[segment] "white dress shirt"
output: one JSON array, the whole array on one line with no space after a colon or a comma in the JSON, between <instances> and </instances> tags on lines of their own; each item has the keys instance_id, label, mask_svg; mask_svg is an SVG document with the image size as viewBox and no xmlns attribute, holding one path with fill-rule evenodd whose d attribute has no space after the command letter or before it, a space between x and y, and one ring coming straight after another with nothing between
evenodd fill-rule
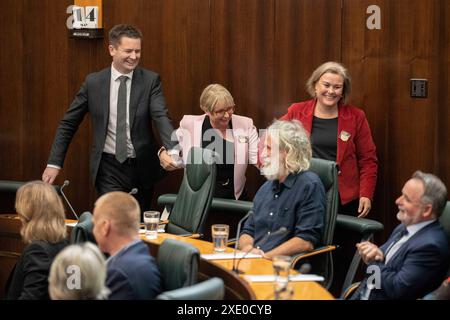
<instances>
[{"instance_id":1,"label":"white dress shirt","mask_svg":"<svg viewBox=\"0 0 450 320\"><path fill-rule=\"evenodd\" d=\"M103 152L115 155L116 137L117 113L117 108L118 92L120 84L119 77L124 76L128 77L130 79L126 82L127 90L127 117L126 121L127 135L127 151L128 157L132 158L136 157L134 148L131 141L130 126L129 116L130 102L130 94L133 74L134 70L127 74L123 74L116 70L112 64L111 69L110 94L110 99L109 118L106 138L104 147Z\"/></svg>"}]
</instances>

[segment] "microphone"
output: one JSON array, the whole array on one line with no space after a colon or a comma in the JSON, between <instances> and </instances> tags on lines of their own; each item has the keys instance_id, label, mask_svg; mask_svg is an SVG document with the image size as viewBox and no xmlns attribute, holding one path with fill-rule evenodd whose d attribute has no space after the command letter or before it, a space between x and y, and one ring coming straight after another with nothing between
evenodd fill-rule
<instances>
[{"instance_id":1,"label":"microphone","mask_svg":"<svg viewBox=\"0 0 450 320\"><path fill-rule=\"evenodd\" d=\"M131 189L131 191L127 194L132 195L139 193L138 192L138 188L135 188Z\"/></svg>"},{"instance_id":2,"label":"microphone","mask_svg":"<svg viewBox=\"0 0 450 320\"><path fill-rule=\"evenodd\" d=\"M280 227L279 229L272 233L267 233L260 242L260 243L264 244L269 238L276 235L276 236L289 232L289 230L285 227ZM250 250L246 252L237 262L236 270L232 270L239 274L244 272L239 270L239 266L240 262L244 259L251 250ZM261 247L259 246L255 247L259 249Z\"/></svg>"},{"instance_id":3,"label":"microphone","mask_svg":"<svg viewBox=\"0 0 450 320\"><path fill-rule=\"evenodd\" d=\"M253 211L251 209L238 223L236 238L236 242L235 242L233 258L232 265L232 271L238 274L243 272L238 270L235 264L236 260L236 255L239 239L240 232L242 223L247 219L253 214Z\"/></svg>"},{"instance_id":4,"label":"microphone","mask_svg":"<svg viewBox=\"0 0 450 320\"><path fill-rule=\"evenodd\" d=\"M60 192L73 214L76 219L79 220L79 218L76 213L63 191L64 188L70 184L69 180L65 180L63 184L60 189Z\"/></svg>"}]
</instances>

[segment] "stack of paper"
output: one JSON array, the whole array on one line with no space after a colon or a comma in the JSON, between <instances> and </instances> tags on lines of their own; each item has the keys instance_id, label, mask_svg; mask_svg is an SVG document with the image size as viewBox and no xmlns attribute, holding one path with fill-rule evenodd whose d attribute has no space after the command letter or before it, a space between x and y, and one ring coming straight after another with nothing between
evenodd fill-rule
<instances>
[{"instance_id":1,"label":"stack of paper","mask_svg":"<svg viewBox=\"0 0 450 320\"><path fill-rule=\"evenodd\" d=\"M324 277L312 274L297 274L295 275L290 275L289 277L289 281L324 281ZM250 281L251 282L274 282L275 280L275 275L245 275L246 280Z\"/></svg>"},{"instance_id":2,"label":"stack of paper","mask_svg":"<svg viewBox=\"0 0 450 320\"><path fill-rule=\"evenodd\" d=\"M232 259L235 257L236 260L240 259L244 259L261 258L262 256L258 254L249 253L241 252L236 252L235 256L233 252L227 252L225 253L204 254L201 255L201 259L202 258L206 260L219 260Z\"/></svg>"}]
</instances>

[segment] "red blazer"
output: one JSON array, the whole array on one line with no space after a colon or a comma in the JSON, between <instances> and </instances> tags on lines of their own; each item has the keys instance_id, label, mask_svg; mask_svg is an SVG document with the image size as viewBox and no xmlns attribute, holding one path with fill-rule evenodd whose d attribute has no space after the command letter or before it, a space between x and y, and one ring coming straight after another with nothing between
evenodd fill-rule
<instances>
[{"instance_id":1,"label":"red blazer","mask_svg":"<svg viewBox=\"0 0 450 320\"><path fill-rule=\"evenodd\" d=\"M377 177L377 163L376 148L372 138L370 129L364 113L361 109L351 106L343 104L339 105L338 114L337 158L336 160L339 169L338 174L338 186L342 205L361 197L373 198ZM312 99L307 101L293 104L288 108L288 113L281 118L283 120L291 120L295 119L300 121L308 133L311 133L313 116L316 100Z\"/></svg>"}]
</instances>

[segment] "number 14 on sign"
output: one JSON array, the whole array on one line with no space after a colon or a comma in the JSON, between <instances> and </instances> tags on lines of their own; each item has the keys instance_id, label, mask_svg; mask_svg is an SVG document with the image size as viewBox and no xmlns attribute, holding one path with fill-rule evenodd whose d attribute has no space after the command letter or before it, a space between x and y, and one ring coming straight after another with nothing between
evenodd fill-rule
<instances>
[{"instance_id":1,"label":"number 14 on sign","mask_svg":"<svg viewBox=\"0 0 450 320\"><path fill-rule=\"evenodd\" d=\"M89 6L83 7L77 6L73 6L72 10L73 14L73 28L78 29L82 29L86 28L89 29L93 29L98 28L98 6Z\"/></svg>"}]
</instances>

